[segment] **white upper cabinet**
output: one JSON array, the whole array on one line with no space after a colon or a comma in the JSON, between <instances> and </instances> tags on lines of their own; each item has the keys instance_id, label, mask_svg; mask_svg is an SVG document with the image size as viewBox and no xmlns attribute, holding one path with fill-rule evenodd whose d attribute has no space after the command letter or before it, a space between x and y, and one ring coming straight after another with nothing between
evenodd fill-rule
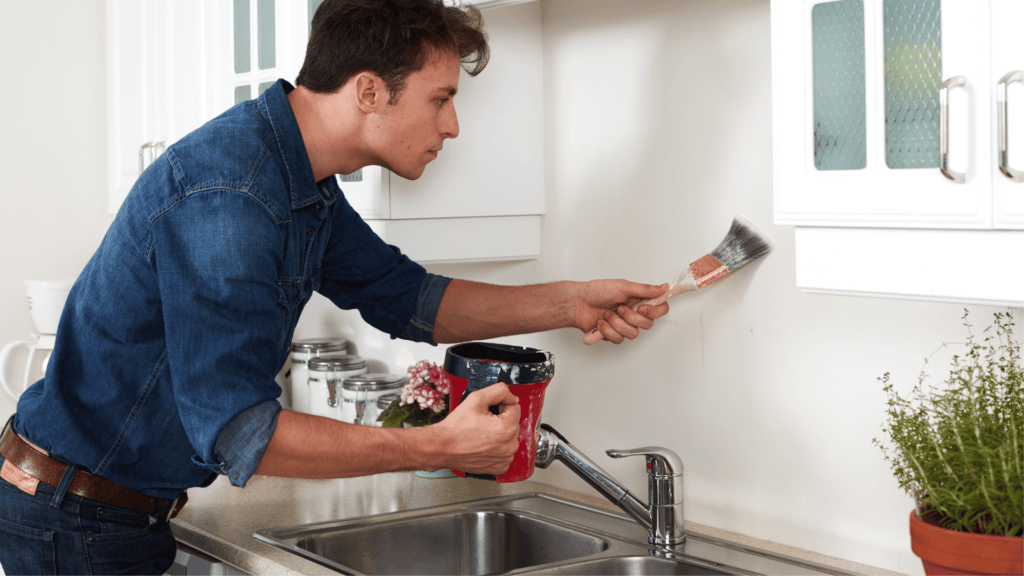
<instances>
[{"instance_id":1,"label":"white upper cabinet","mask_svg":"<svg viewBox=\"0 0 1024 576\"><path fill-rule=\"evenodd\" d=\"M1024 179L1017 170L1024 169L1024 38L1018 26L1024 19L1024 3L1019 0L771 0L775 222L797 226L797 284L806 291L990 304L1024 305L1024 278L1019 267L1007 265L1024 245Z\"/></svg>"},{"instance_id":2,"label":"white upper cabinet","mask_svg":"<svg viewBox=\"0 0 1024 576\"><path fill-rule=\"evenodd\" d=\"M367 167L354 174L337 177L347 199L380 236L419 262L520 260L539 257L541 217L544 212L543 70L540 2L520 0L480 0L473 3L482 8L491 48L491 60L485 71L474 79L463 73L455 103L460 123L460 137L446 142L443 150L418 181L408 181L379 167ZM281 77L293 83L302 65L312 17L321 0L108 0L110 210L114 214L140 173L162 149L238 102L254 98Z\"/></svg>"},{"instance_id":3,"label":"white upper cabinet","mask_svg":"<svg viewBox=\"0 0 1024 576\"><path fill-rule=\"evenodd\" d=\"M362 169L359 182L339 181L346 197L384 240L399 247L413 259L422 262L523 260L540 256L541 216L544 212L544 152L543 63L540 3L502 0L475 2L482 8L491 51L490 63L480 75L471 78L463 71L454 102L461 128L457 139L445 141L444 148L419 179L410 181L375 166Z\"/></svg>"},{"instance_id":4,"label":"white upper cabinet","mask_svg":"<svg viewBox=\"0 0 1024 576\"><path fill-rule=\"evenodd\" d=\"M801 225L983 229L1024 229L1024 183L1008 179L999 169L997 97L998 82L1008 72L1024 69L1024 37L1017 28L1024 11L1024 2L1012 0L773 0L771 5L773 58L775 217L777 223ZM1010 86L1010 107L1024 112L1024 100L1018 82ZM1024 122L1010 124L1010 141L1024 137Z\"/></svg>"},{"instance_id":5,"label":"white upper cabinet","mask_svg":"<svg viewBox=\"0 0 1024 576\"><path fill-rule=\"evenodd\" d=\"M215 60L208 58L217 40L212 2L191 0L107 0L108 116L109 211L115 214L141 172L168 146L224 109L216 100L219 75Z\"/></svg>"}]
</instances>

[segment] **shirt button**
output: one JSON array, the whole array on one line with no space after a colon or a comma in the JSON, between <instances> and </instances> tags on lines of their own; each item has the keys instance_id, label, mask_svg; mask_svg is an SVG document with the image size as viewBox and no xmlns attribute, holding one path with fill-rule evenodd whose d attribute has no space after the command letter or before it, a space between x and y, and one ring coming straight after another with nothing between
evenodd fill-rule
<instances>
[{"instance_id":1,"label":"shirt button","mask_svg":"<svg viewBox=\"0 0 1024 576\"><path fill-rule=\"evenodd\" d=\"M306 234L308 236L312 235L313 231L313 229L309 228L311 229L307 229Z\"/></svg>"},{"instance_id":2,"label":"shirt button","mask_svg":"<svg viewBox=\"0 0 1024 576\"><path fill-rule=\"evenodd\" d=\"M316 211L320 211L322 208L322 204L318 203L314 206L314 208Z\"/></svg>"},{"instance_id":3,"label":"shirt button","mask_svg":"<svg viewBox=\"0 0 1024 576\"><path fill-rule=\"evenodd\" d=\"M323 188L323 192L325 197L329 198L330 197L330 193L328 189L327 188Z\"/></svg>"}]
</instances>

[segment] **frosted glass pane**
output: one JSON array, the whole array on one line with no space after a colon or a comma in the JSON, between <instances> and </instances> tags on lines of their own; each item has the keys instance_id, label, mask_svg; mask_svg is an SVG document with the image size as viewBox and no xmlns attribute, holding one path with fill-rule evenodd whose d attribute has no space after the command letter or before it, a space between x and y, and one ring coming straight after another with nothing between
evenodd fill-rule
<instances>
[{"instance_id":1,"label":"frosted glass pane","mask_svg":"<svg viewBox=\"0 0 1024 576\"><path fill-rule=\"evenodd\" d=\"M308 30L311 35L311 30L312 20L314 15L317 8L322 4L323 0L308 0L308 21L309 23Z\"/></svg>"},{"instance_id":2,"label":"frosted glass pane","mask_svg":"<svg viewBox=\"0 0 1024 576\"><path fill-rule=\"evenodd\" d=\"M941 34L941 0L884 0L886 132L886 163L892 169L939 168L940 152L939 125L939 89L942 83Z\"/></svg>"},{"instance_id":3,"label":"frosted glass pane","mask_svg":"<svg viewBox=\"0 0 1024 576\"><path fill-rule=\"evenodd\" d=\"M251 90L251 86L247 85L237 86L234 93L234 101L236 105L240 103L252 99Z\"/></svg>"},{"instance_id":4,"label":"frosted glass pane","mask_svg":"<svg viewBox=\"0 0 1024 576\"><path fill-rule=\"evenodd\" d=\"M234 29L234 69L235 73L245 73L251 70L250 7L249 0L234 0L234 9L233 13Z\"/></svg>"},{"instance_id":5,"label":"frosted glass pane","mask_svg":"<svg viewBox=\"0 0 1024 576\"><path fill-rule=\"evenodd\" d=\"M258 26L258 67L262 70L276 67L276 35L275 12L275 0L258 0L257 8Z\"/></svg>"},{"instance_id":6,"label":"frosted glass pane","mask_svg":"<svg viewBox=\"0 0 1024 576\"><path fill-rule=\"evenodd\" d=\"M339 175L340 182L362 182L362 169L360 169L348 175Z\"/></svg>"},{"instance_id":7,"label":"frosted glass pane","mask_svg":"<svg viewBox=\"0 0 1024 576\"><path fill-rule=\"evenodd\" d=\"M258 94L261 94L260 95L274 84L274 81L267 81L269 82L264 82L259 84L258 89Z\"/></svg>"},{"instance_id":8,"label":"frosted glass pane","mask_svg":"<svg viewBox=\"0 0 1024 576\"><path fill-rule=\"evenodd\" d=\"M866 167L866 105L864 11L863 0L843 0L835 2L819 4L812 9L815 167L820 170L843 170L862 169Z\"/></svg>"}]
</instances>

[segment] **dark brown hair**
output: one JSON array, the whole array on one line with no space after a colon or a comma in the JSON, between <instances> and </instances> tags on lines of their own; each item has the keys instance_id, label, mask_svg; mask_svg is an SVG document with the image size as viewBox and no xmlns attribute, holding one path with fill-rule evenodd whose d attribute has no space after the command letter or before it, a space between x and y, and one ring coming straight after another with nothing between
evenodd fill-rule
<instances>
[{"instance_id":1,"label":"dark brown hair","mask_svg":"<svg viewBox=\"0 0 1024 576\"><path fill-rule=\"evenodd\" d=\"M314 13L311 33L303 65L295 83L317 93L333 93L359 72L368 71L380 76L388 88L391 103L396 102L408 75L423 68L429 56L436 51L445 51L459 55L465 70L472 76L480 73L489 61L489 49L480 11L472 6L459 7L445 6L443 0L325 0Z\"/></svg>"}]
</instances>

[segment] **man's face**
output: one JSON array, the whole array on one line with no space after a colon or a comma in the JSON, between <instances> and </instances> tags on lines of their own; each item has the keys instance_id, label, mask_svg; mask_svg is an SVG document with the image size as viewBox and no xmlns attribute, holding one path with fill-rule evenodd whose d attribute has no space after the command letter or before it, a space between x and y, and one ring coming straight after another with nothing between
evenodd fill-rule
<instances>
[{"instance_id":1,"label":"man's face","mask_svg":"<svg viewBox=\"0 0 1024 576\"><path fill-rule=\"evenodd\" d=\"M427 164L437 157L445 139L458 137L459 127L453 101L458 85L461 63L457 55L439 52L431 55L422 69L409 74L396 102L390 102L384 109L374 125L374 147L381 159L381 165L406 179L415 180L421 176Z\"/></svg>"}]
</instances>

